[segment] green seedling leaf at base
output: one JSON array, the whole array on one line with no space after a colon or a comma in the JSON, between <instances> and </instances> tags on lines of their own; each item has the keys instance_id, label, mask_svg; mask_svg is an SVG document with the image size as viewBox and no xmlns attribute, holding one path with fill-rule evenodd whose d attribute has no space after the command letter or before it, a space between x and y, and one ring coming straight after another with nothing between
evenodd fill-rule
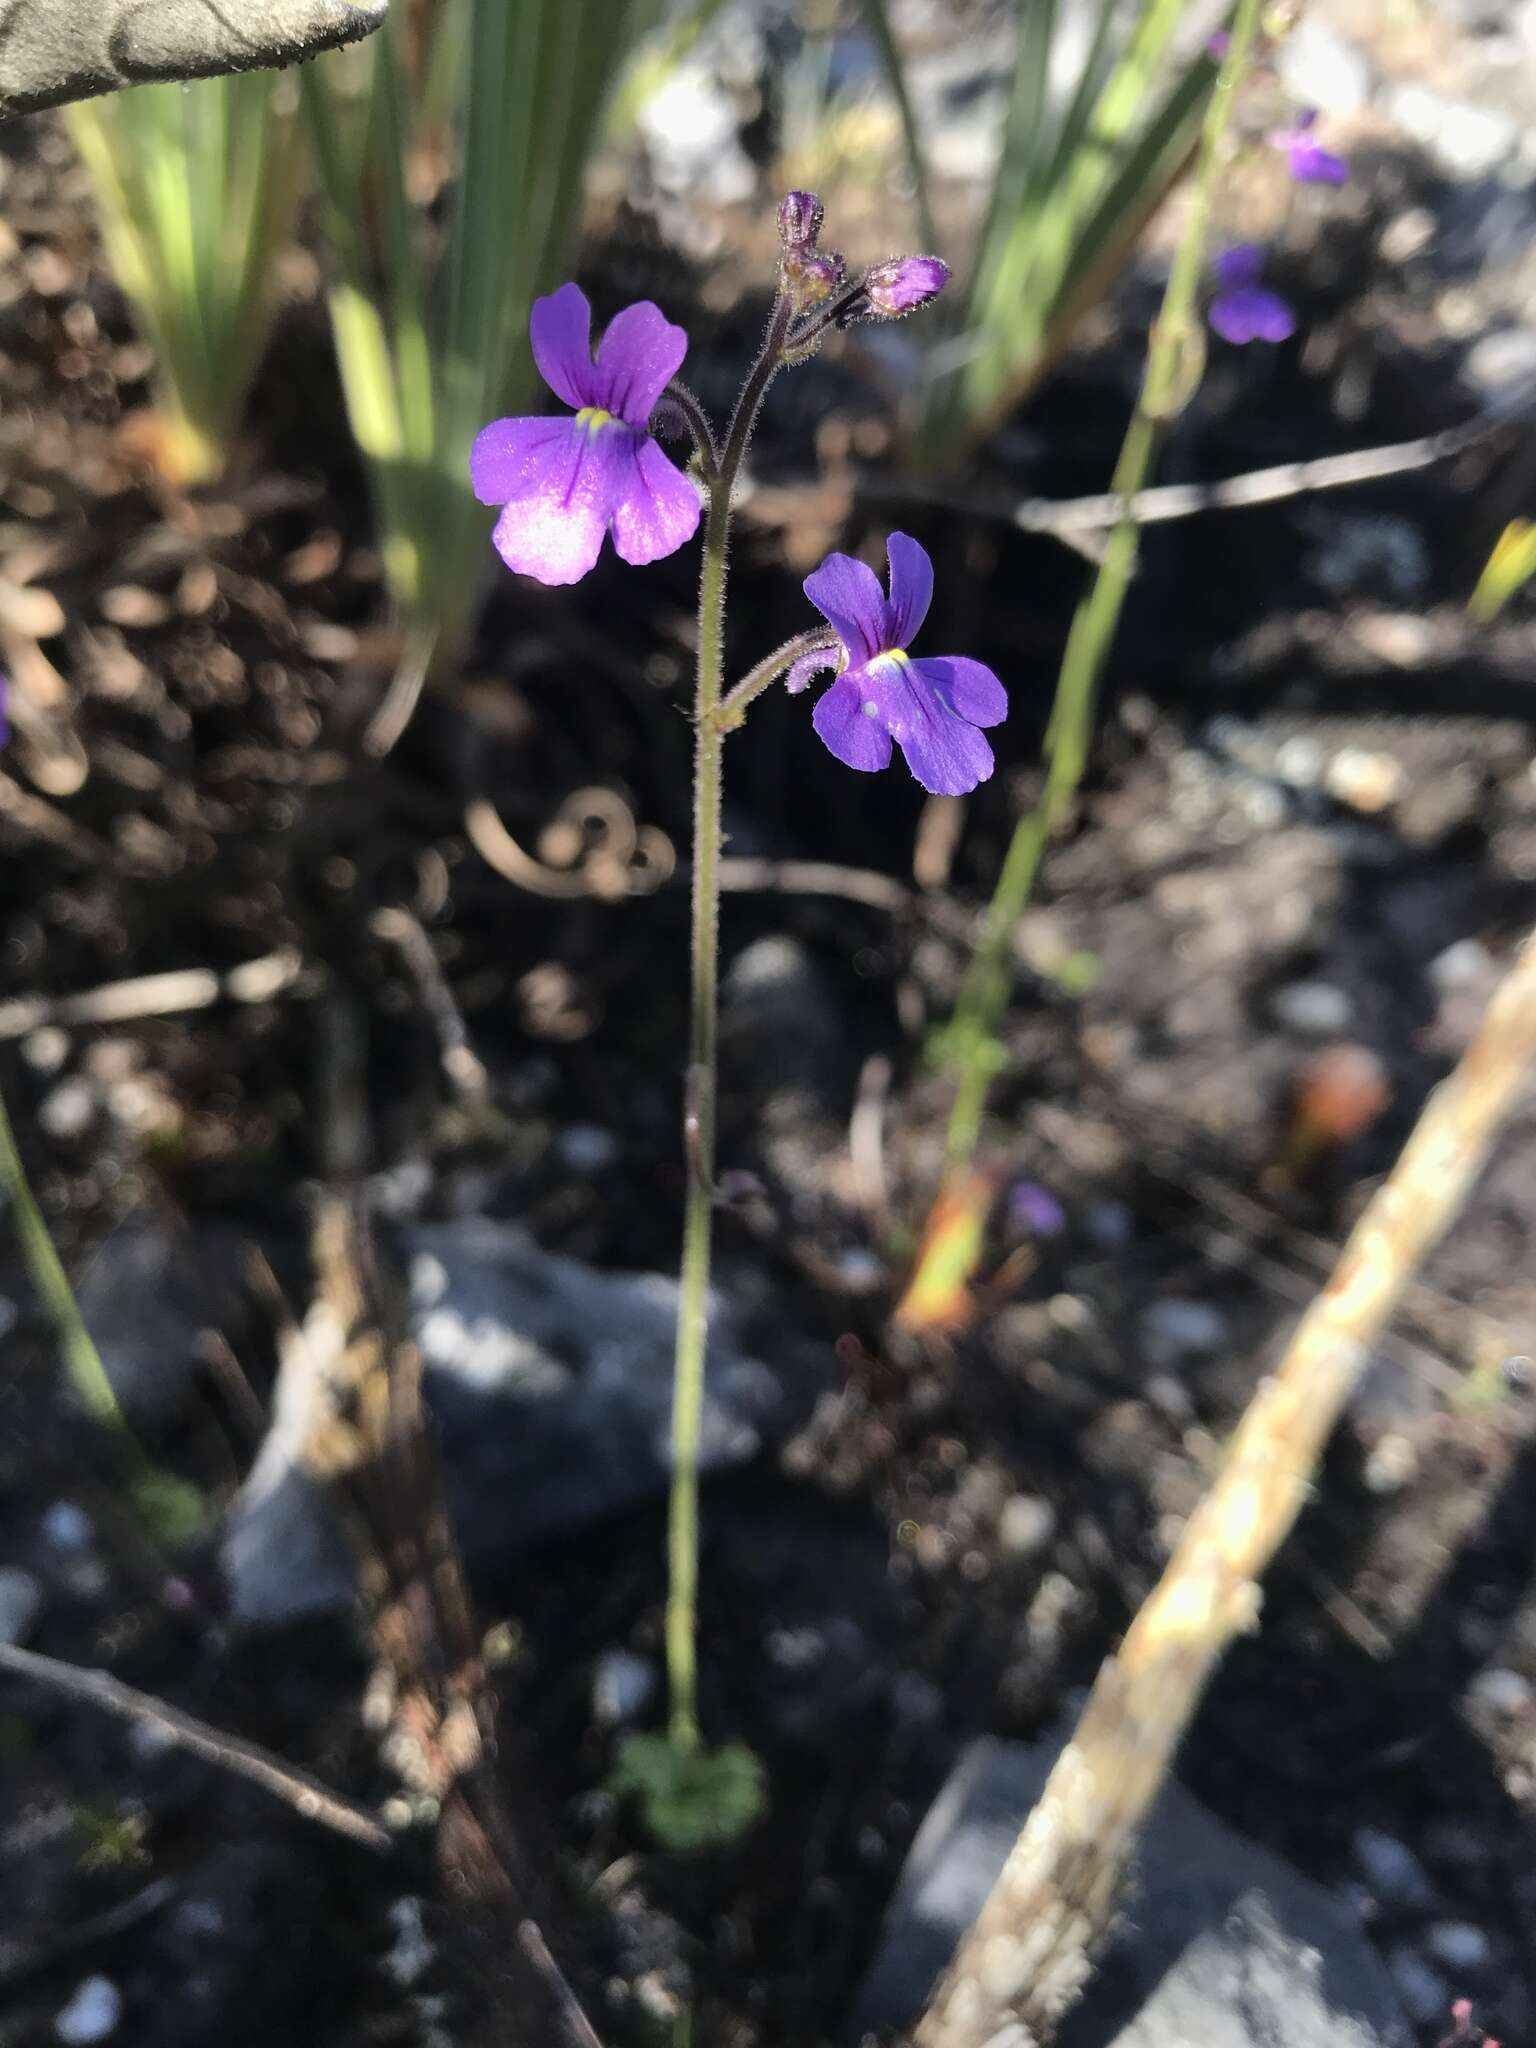
<instances>
[{"instance_id":1,"label":"green seedling leaf at base","mask_svg":"<svg viewBox=\"0 0 1536 2048\"><path fill-rule=\"evenodd\" d=\"M762 1762L747 1746L733 1742L712 1750L679 1748L665 1734L637 1734L624 1741L608 1779L608 1788L619 1797L634 1799L646 1828L662 1847L684 1853L727 1846L741 1839L762 1817L768 1803Z\"/></svg>"}]
</instances>

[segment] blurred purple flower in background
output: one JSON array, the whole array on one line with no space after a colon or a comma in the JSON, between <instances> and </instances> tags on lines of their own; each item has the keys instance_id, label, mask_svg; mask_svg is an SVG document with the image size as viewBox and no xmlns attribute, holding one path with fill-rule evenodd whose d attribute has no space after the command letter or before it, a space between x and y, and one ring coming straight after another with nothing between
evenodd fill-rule
<instances>
[{"instance_id":1,"label":"blurred purple flower in background","mask_svg":"<svg viewBox=\"0 0 1536 2048\"><path fill-rule=\"evenodd\" d=\"M1009 1190L1006 1203L1008 1224L1013 1234L1048 1239L1061 1235L1067 1227L1067 1218L1061 1203L1046 1188L1035 1182L1020 1179Z\"/></svg>"},{"instance_id":2,"label":"blurred purple flower in background","mask_svg":"<svg viewBox=\"0 0 1536 2048\"><path fill-rule=\"evenodd\" d=\"M480 502L503 506L492 540L507 566L547 584L573 583L592 570L610 527L616 552L629 564L645 564L670 554L693 537L702 509L696 487L666 456L647 430L652 413L687 352L687 335L648 301L630 305L609 324L594 363L590 342L590 305L578 286L569 283L535 301L529 325L535 362L546 384L576 412L574 418L540 416L497 420L478 433L469 458L473 487Z\"/></svg>"},{"instance_id":3,"label":"blurred purple flower in background","mask_svg":"<svg viewBox=\"0 0 1536 2048\"><path fill-rule=\"evenodd\" d=\"M813 727L835 757L854 769L871 773L889 765L894 739L919 785L934 794L965 794L992 775L993 752L978 728L1000 723L1007 714L1007 695L995 674L981 663L962 656L913 658L905 650L924 622L932 596L933 574L930 556L913 537L895 531L888 540L889 600L868 565L836 552L805 580L804 591L837 634L839 645L803 656L792 666L785 681L790 692L801 692L819 670L837 669L836 679L816 703Z\"/></svg>"},{"instance_id":4,"label":"blurred purple flower in background","mask_svg":"<svg viewBox=\"0 0 1536 2048\"><path fill-rule=\"evenodd\" d=\"M1297 113L1290 127L1273 132L1269 139L1274 146L1288 152L1290 176L1298 183L1339 186L1347 181L1349 174L1348 160L1322 147L1313 133L1318 116L1316 109L1303 109Z\"/></svg>"},{"instance_id":5,"label":"blurred purple flower in background","mask_svg":"<svg viewBox=\"0 0 1536 2048\"><path fill-rule=\"evenodd\" d=\"M1292 307L1278 294L1259 284L1265 253L1255 244L1239 244L1218 255L1213 266L1219 289L1210 306L1208 315L1212 328L1230 343L1245 344L1255 340L1280 343L1295 331L1296 321Z\"/></svg>"}]
</instances>

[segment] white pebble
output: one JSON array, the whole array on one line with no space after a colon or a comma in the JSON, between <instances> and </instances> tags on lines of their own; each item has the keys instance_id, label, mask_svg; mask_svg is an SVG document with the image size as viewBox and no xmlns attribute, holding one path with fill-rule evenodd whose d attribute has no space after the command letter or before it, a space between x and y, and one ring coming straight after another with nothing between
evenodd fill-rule
<instances>
[{"instance_id":1,"label":"white pebble","mask_svg":"<svg viewBox=\"0 0 1536 2048\"><path fill-rule=\"evenodd\" d=\"M96 1096L90 1085L77 1076L58 1083L44 1099L37 1111L37 1121L48 1136L62 1140L69 1140L80 1136L88 1129L96 1114Z\"/></svg>"},{"instance_id":2,"label":"white pebble","mask_svg":"<svg viewBox=\"0 0 1536 2048\"><path fill-rule=\"evenodd\" d=\"M632 1721L643 1712L656 1691L657 1675L654 1666L647 1660L626 1650L614 1649L603 1653L595 1668L592 1691L592 1711L597 1723L608 1726L618 1726Z\"/></svg>"},{"instance_id":3,"label":"white pebble","mask_svg":"<svg viewBox=\"0 0 1536 2048\"><path fill-rule=\"evenodd\" d=\"M1387 1494L1401 1490L1416 1476L1419 1462L1417 1449L1410 1437L1400 1432L1389 1432L1374 1445L1366 1462L1363 1474L1366 1486L1377 1494Z\"/></svg>"},{"instance_id":4,"label":"white pebble","mask_svg":"<svg viewBox=\"0 0 1536 2048\"><path fill-rule=\"evenodd\" d=\"M577 1122L563 1128L556 1139L556 1149L561 1162L571 1171L588 1176L600 1175L615 1165L620 1153L620 1143L613 1133L596 1124Z\"/></svg>"},{"instance_id":5,"label":"white pebble","mask_svg":"<svg viewBox=\"0 0 1536 2048\"><path fill-rule=\"evenodd\" d=\"M1496 1715L1511 1718L1524 1712L1536 1697L1536 1689L1519 1673L1506 1667L1488 1667L1477 1674L1469 1688L1469 1697L1477 1705Z\"/></svg>"},{"instance_id":6,"label":"white pebble","mask_svg":"<svg viewBox=\"0 0 1536 2048\"><path fill-rule=\"evenodd\" d=\"M1057 1519L1055 1510L1049 1501L1037 1496L1017 1492L1005 1502L998 1519L997 1531L1000 1547L1017 1558L1036 1554L1048 1545L1055 1531Z\"/></svg>"},{"instance_id":7,"label":"white pebble","mask_svg":"<svg viewBox=\"0 0 1536 2048\"><path fill-rule=\"evenodd\" d=\"M94 1542L94 1526L85 1511L72 1501L60 1500L50 1505L42 1519L42 1534L49 1545L63 1553L81 1553Z\"/></svg>"},{"instance_id":8,"label":"white pebble","mask_svg":"<svg viewBox=\"0 0 1536 2048\"><path fill-rule=\"evenodd\" d=\"M1407 1846L1381 1829L1368 1826L1359 1829L1353 1837L1352 1849L1355 1862L1383 1905L1406 1909L1428 1907L1434 1900L1433 1886L1419 1861Z\"/></svg>"},{"instance_id":9,"label":"white pebble","mask_svg":"<svg viewBox=\"0 0 1536 2048\"><path fill-rule=\"evenodd\" d=\"M1330 1039L1347 1031L1353 1016L1353 1004L1347 992L1333 983L1321 980L1308 980L1290 984L1278 990L1271 999L1270 1008L1274 1019L1283 1027L1309 1037Z\"/></svg>"},{"instance_id":10,"label":"white pebble","mask_svg":"<svg viewBox=\"0 0 1536 2048\"><path fill-rule=\"evenodd\" d=\"M1473 1923L1445 1921L1433 1925L1425 1935L1426 1946L1433 1957L1455 1975L1480 1972L1486 1969L1490 1959L1491 1945L1487 1934Z\"/></svg>"},{"instance_id":11,"label":"white pebble","mask_svg":"<svg viewBox=\"0 0 1536 2048\"><path fill-rule=\"evenodd\" d=\"M115 2031L122 2014L122 1996L116 1985L107 1976L95 1975L82 1982L66 2005L55 2017L54 2032L61 2041L72 2044L89 2044L105 2040Z\"/></svg>"},{"instance_id":12,"label":"white pebble","mask_svg":"<svg viewBox=\"0 0 1536 2048\"><path fill-rule=\"evenodd\" d=\"M1487 949L1477 939L1467 938L1453 943L1431 962L1428 971L1430 979L1442 993L1469 988L1477 989L1486 985L1495 971L1495 964Z\"/></svg>"},{"instance_id":13,"label":"white pebble","mask_svg":"<svg viewBox=\"0 0 1536 2048\"><path fill-rule=\"evenodd\" d=\"M37 1579L21 1567L0 1566L0 1642L15 1645L23 1643L30 1632L42 1605L43 1591Z\"/></svg>"}]
</instances>

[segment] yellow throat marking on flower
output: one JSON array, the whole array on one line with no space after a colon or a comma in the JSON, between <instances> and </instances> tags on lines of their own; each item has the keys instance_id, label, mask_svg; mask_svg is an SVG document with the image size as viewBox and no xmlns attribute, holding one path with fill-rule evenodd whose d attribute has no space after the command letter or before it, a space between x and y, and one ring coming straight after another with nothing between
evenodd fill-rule
<instances>
[{"instance_id":1,"label":"yellow throat marking on flower","mask_svg":"<svg viewBox=\"0 0 1536 2048\"><path fill-rule=\"evenodd\" d=\"M615 417L610 411L592 406L585 406L578 410L576 417L576 423L590 434L613 422Z\"/></svg>"}]
</instances>

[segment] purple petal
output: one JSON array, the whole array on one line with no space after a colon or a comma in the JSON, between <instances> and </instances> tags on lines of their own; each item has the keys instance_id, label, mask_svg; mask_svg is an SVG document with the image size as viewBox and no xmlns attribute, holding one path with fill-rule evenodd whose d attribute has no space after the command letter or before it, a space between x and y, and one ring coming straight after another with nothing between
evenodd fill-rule
<instances>
[{"instance_id":1,"label":"purple petal","mask_svg":"<svg viewBox=\"0 0 1536 2048\"><path fill-rule=\"evenodd\" d=\"M841 654L837 648L820 648L800 657L792 663L785 676L786 691L790 694L799 694L808 688L817 675L828 670L836 669Z\"/></svg>"},{"instance_id":2,"label":"purple petal","mask_svg":"<svg viewBox=\"0 0 1536 2048\"><path fill-rule=\"evenodd\" d=\"M845 765L862 772L876 772L889 764L892 750L891 735L878 717L866 714L859 672L849 672L838 678L819 699L813 714L813 728L835 757Z\"/></svg>"},{"instance_id":3,"label":"purple petal","mask_svg":"<svg viewBox=\"0 0 1536 2048\"><path fill-rule=\"evenodd\" d=\"M831 553L803 583L805 594L825 617L843 643L853 667L859 668L885 649L886 602L877 577L867 565L842 553Z\"/></svg>"},{"instance_id":4,"label":"purple petal","mask_svg":"<svg viewBox=\"0 0 1536 2048\"><path fill-rule=\"evenodd\" d=\"M494 531L493 542L508 567L550 585L574 583L594 567L617 498L628 480L632 442L626 430L616 422L594 432L573 419L550 423L564 430L532 453L523 465L517 495L507 502Z\"/></svg>"},{"instance_id":5,"label":"purple petal","mask_svg":"<svg viewBox=\"0 0 1536 2048\"><path fill-rule=\"evenodd\" d=\"M608 326L599 348L595 376L587 402L602 407L635 427L644 428L663 390L682 365L689 341L685 329L669 322L654 303L643 301L623 309Z\"/></svg>"},{"instance_id":6,"label":"purple petal","mask_svg":"<svg viewBox=\"0 0 1536 2048\"><path fill-rule=\"evenodd\" d=\"M920 690L912 689L910 693L909 717L895 735L910 771L921 786L931 794L960 795L968 793L992 775L995 760L989 744L977 728L954 716Z\"/></svg>"},{"instance_id":7,"label":"purple petal","mask_svg":"<svg viewBox=\"0 0 1536 2048\"><path fill-rule=\"evenodd\" d=\"M687 476L676 467L654 441L645 436L635 447L613 510L613 536L616 552L627 562L639 566L671 554L692 538L701 518L701 505L697 489Z\"/></svg>"},{"instance_id":8,"label":"purple petal","mask_svg":"<svg viewBox=\"0 0 1536 2048\"><path fill-rule=\"evenodd\" d=\"M917 255L888 261L871 269L864 280L864 288L871 308L877 317L898 318L927 303L944 289L951 275L948 265L937 257Z\"/></svg>"},{"instance_id":9,"label":"purple petal","mask_svg":"<svg viewBox=\"0 0 1536 2048\"><path fill-rule=\"evenodd\" d=\"M1289 304L1276 293L1257 286L1226 291L1218 295L1209 308L1210 325L1227 341L1241 345L1256 340L1279 343L1295 332L1295 315Z\"/></svg>"},{"instance_id":10,"label":"purple petal","mask_svg":"<svg viewBox=\"0 0 1536 2048\"><path fill-rule=\"evenodd\" d=\"M475 496L484 504L503 505L517 497L541 474L540 461L553 447L567 445L573 422L564 416L506 418L490 423L476 436L470 453L470 474Z\"/></svg>"},{"instance_id":11,"label":"purple petal","mask_svg":"<svg viewBox=\"0 0 1536 2048\"><path fill-rule=\"evenodd\" d=\"M1217 256L1213 265L1213 270L1219 284L1226 288L1235 288L1255 284L1262 272L1264 259L1263 249L1256 244L1240 244L1228 248Z\"/></svg>"},{"instance_id":12,"label":"purple petal","mask_svg":"<svg viewBox=\"0 0 1536 2048\"><path fill-rule=\"evenodd\" d=\"M886 614L886 644L905 649L922 626L930 606L933 587L933 566L927 551L912 537L899 531L890 533L887 545L890 596Z\"/></svg>"},{"instance_id":13,"label":"purple petal","mask_svg":"<svg viewBox=\"0 0 1536 2048\"><path fill-rule=\"evenodd\" d=\"M1347 160L1328 150L1306 135L1295 135L1288 142L1289 169L1291 175L1298 183L1313 183L1339 186L1345 183L1350 175Z\"/></svg>"},{"instance_id":14,"label":"purple petal","mask_svg":"<svg viewBox=\"0 0 1536 2048\"><path fill-rule=\"evenodd\" d=\"M974 726L991 726L1001 723L1007 717L1008 703L1005 688L990 667L967 657L925 657L912 660L911 667L953 716Z\"/></svg>"},{"instance_id":15,"label":"purple petal","mask_svg":"<svg viewBox=\"0 0 1536 2048\"><path fill-rule=\"evenodd\" d=\"M553 294L535 299L530 318L530 336L535 363L543 380L555 394L576 409L598 402L591 396L594 373L590 342L591 309L585 296L575 283L566 283Z\"/></svg>"}]
</instances>

